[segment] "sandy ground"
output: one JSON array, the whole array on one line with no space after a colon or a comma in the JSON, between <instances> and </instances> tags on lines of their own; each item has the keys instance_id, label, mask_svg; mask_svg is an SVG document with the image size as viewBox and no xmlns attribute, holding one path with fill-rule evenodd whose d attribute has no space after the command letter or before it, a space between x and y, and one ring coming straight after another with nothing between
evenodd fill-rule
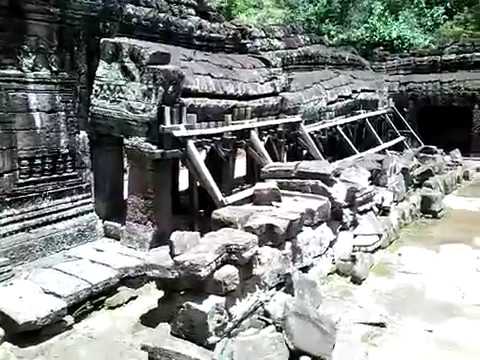
<instances>
[{"instance_id":1,"label":"sandy ground","mask_svg":"<svg viewBox=\"0 0 480 360\"><path fill-rule=\"evenodd\" d=\"M448 212L443 220L422 220L404 229L399 240L390 248L376 254L377 263L367 281L362 286L357 286L336 275L320 281L324 302L321 309L330 314L338 321L339 329L333 360L347 360L368 359L377 360L394 359L480 360L480 343L478 336L480 319L480 177L474 183L447 197ZM0 360L22 359L29 360L147 360L146 354L138 349L143 335L147 331L156 331L142 325L139 320L142 315L155 308L162 292L149 284L139 290L139 298L116 310L102 310L92 314L72 329L43 343L22 348L8 343L0 345ZM158 330L158 336L166 336L164 330Z\"/></svg>"}]
</instances>

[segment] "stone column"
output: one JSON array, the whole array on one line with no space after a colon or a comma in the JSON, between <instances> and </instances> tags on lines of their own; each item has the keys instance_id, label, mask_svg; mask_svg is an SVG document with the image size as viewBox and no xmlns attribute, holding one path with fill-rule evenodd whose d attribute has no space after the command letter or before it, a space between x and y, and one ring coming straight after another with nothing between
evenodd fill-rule
<instances>
[{"instance_id":1,"label":"stone column","mask_svg":"<svg viewBox=\"0 0 480 360\"><path fill-rule=\"evenodd\" d=\"M123 139L119 137L115 137L106 135L95 135L91 140L92 148L91 146L94 179L95 208L98 215L101 219L120 223L124 222L125 211L124 194L124 168Z\"/></svg>"},{"instance_id":2,"label":"stone column","mask_svg":"<svg viewBox=\"0 0 480 360\"><path fill-rule=\"evenodd\" d=\"M126 223L125 229L122 235L122 241L127 245L132 246L140 250L147 250L161 245L166 242L173 228L172 194L173 190L173 175L176 164L176 159L163 159L159 150L149 143L126 142L126 150L129 167L128 193Z\"/></svg>"},{"instance_id":3,"label":"stone column","mask_svg":"<svg viewBox=\"0 0 480 360\"><path fill-rule=\"evenodd\" d=\"M479 104L475 104L472 111L472 123L471 152L472 156L473 154L480 155L480 106Z\"/></svg>"}]
</instances>

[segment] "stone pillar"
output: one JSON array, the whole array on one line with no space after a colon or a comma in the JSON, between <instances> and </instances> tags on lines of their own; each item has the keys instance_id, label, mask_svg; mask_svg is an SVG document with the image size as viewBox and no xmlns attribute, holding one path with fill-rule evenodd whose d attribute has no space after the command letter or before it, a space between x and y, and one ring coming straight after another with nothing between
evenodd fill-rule
<instances>
[{"instance_id":1,"label":"stone pillar","mask_svg":"<svg viewBox=\"0 0 480 360\"><path fill-rule=\"evenodd\" d=\"M480 106L479 104L475 104L472 111L472 128L471 149L471 154L474 155L472 154L480 155Z\"/></svg>"},{"instance_id":2,"label":"stone pillar","mask_svg":"<svg viewBox=\"0 0 480 360\"><path fill-rule=\"evenodd\" d=\"M151 144L127 142L126 150L129 167L128 194L127 204L126 225L122 237L122 242L139 250L148 250L161 245L166 242L173 228L172 195L174 191L173 186L173 175L177 163L176 159L162 159L160 151Z\"/></svg>"},{"instance_id":3,"label":"stone pillar","mask_svg":"<svg viewBox=\"0 0 480 360\"><path fill-rule=\"evenodd\" d=\"M123 140L122 138L105 135L96 135L91 139L92 148L91 146L94 179L95 208L98 215L101 219L120 223L124 223L125 212L124 193L124 167Z\"/></svg>"}]
</instances>

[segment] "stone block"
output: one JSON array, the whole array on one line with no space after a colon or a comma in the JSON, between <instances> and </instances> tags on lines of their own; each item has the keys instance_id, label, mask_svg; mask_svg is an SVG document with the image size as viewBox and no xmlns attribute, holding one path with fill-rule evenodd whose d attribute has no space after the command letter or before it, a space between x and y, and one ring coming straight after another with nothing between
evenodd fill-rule
<instances>
[{"instance_id":1,"label":"stone block","mask_svg":"<svg viewBox=\"0 0 480 360\"><path fill-rule=\"evenodd\" d=\"M138 292L134 289L126 287L119 287L116 293L105 300L104 305L106 309L114 309L120 307L137 298L138 298Z\"/></svg>"},{"instance_id":2,"label":"stone block","mask_svg":"<svg viewBox=\"0 0 480 360\"><path fill-rule=\"evenodd\" d=\"M122 230L122 225L118 223L109 221L104 221L103 225L105 237L117 240L121 240L123 229Z\"/></svg>"},{"instance_id":3,"label":"stone block","mask_svg":"<svg viewBox=\"0 0 480 360\"><path fill-rule=\"evenodd\" d=\"M250 329L233 338L228 338L220 342L215 349L213 358L216 360L249 360L253 359L260 360L288 360L290 354L285 342L282 334L276 331L275 326L270 326L261 330L255 329Z\"/></svg>"},{"instance_id":4,"label":"stone block","mask_svg":"<svg viewBox=\"0 0 480 360\"><path fill-rule=\"evenodd\" d=\"M438 191L431 190L427 189L422 189L421 196L421 212L425 215L429 215L437 218L443 216L444 208L443 200L444 198L444 194Z\"/></svg>"},{"instance_id":5,"label":"stone block","mask_svg":"<svg viewBox=\"0 0 480 360\"><path fill-rule=\"evenodd\" d=\"M319 195L305 195L293 193L289 193L288 196L284 196L280 209L285 211L301 213L303 216L303 225L314 227L331 219L331 204L327 197Z\"/></svg>"},{"instance_id":6,"label":"stone block","mask_svg":"<svg viewBox=\"0 0 480 360\"><path fill-rule=\"evenodd\" d=\"M290 178L294 178L296 173L296 169L300 162L285 162L287 163L279 162L269 164L262 168L261 175L263 179L273 179Z\"/></svg>"},{"instance_id":7,"label":"stone block","mask_svg":"<svg viewBox=\"0 0 480 360\"><path fill-rule=\"evenodd\" d=\"M289 232L290 223L289 219L273 215L271 212L266 214L258 214L251 216L243 228L243 230L258 236L259 244L261 246L269 246L280 247L287 240Z\"/></svg>"},{"instance_id":8,"label":"stone block","mask_svg":"<svg viewBox=\"0 0 480 360\"><path fill-rule=\"evenodd\" d=\"M373 255L369 254L360 253L356 253L355 256L354 267L353 265L351 276L351 281L356 284L360 284L367 279L369 273L371 268L374 264L374 260Z\"/></svg>"},{"instance_id":9,"label":"stone block","mask_svg":"<svg viewBox=\"0 0 480 360\"><path fill-rule=\"evenodd\" d=\"M18 280L7 286L0 287L0 324L9 334L39 329L45 326L53 323L63 318L67 313L67 302L55 296L47 294L39 286L28 280Z\"/></svg>"},{"instance_id":10,"label":"stone block","mask_svg":"<svg viewBox=\"0 0 480 360\"><path fill-rule=\"evenodd\" d=\"M272 206L262 206L243 205L239 206L227 206L213 211L212 216L212 230L217 230L226 227L230 227L236 229L241 229L252 215L257 213L268 212L272 210Z\"/></svg>"},{"instance_id":11,"label":"stone block","mask_svg":"<svg viewBox=\"0 0 480 360\"><path fill-rule=\"evenodd\" d=\"M160 245L156 238L154 229L150 226L148 226L132 222L127 221L125 226L124 226L121 238L121 244L134 249L143 251L147 251Z\"/></svg>"},{"instance_id":12,"label":"stone block","mask_svg":"<svg viewBox=\"0 0 480 360\"><path fill-rule=\"evenodd\" d=\"M264 183L260 182L255 185L253 191L253 205L273 205L274 202L281 202L282 198L280 190L276 183L272 182L266 182Z\"/></svg>"},{"instance_id":13,"label":"stone block","mask_svg":"<svg viewBox=\"0 0 480 360\"><path fill-rule=\"evenodd\" d=\"M214 295L210 295L205 297L200 297L194 301L185 301L178 309L178 311L173 320L171 326L171 332L173 335L192 342L198 345L208 348L213 348L213 342L217 337L222 335L230 319L227 311L225 307L225 298Z\"/></svg>"},{"instance_id":14,"label":"stone block","mask_svg":"<svg viewBox=\"0 0 480 360\"><path fill-rule=\"evenodd\" d=\"M349 231L340 231L337 236L337 239L333 247L335 261L341 260L350 261L352 258L353 247L354 241L354 236L353 232Z\"/></svg>"},{"instance_id":15,"label":"stone block","mask_svg":"<svg viewBox=\"0 0 480 360\"><path fill-rule=\"evenodd\" d=\"M170 250L170 254L172 258L182 254L199 244L201 237L200 232L182 231L174 231L170 236L168 243Z\"/></svg>"},{"instance_id":16,"label":"stone block","mask_svg":"<svg viewBox=\"0 0 480 360\"><path fill-rule=\"evenodd\" d=\"M253 260L253 274L258 280L262 287L271 288L285 281L286 275L292 271L292 265L287 256L280 250L267 246L261 246L258 250Z\"/></svg>"},{"instance_id":17,"label":"stone block","mask_svg":"<svg viewBox=\"0 0 480 360\"><path fill-rule=\"evenodd\" d=\"M218 268L227 263L241 266L248 263L257 250L258 244L258 240L257 236L240 230L228 228L226 228L206 234L201 240L199 244L183 254L174 259L176 269L181 276L188 276L200 279L204 279L214 272Z\"/></svg>"},{"instance_id":18,"label":"stone block","mask_svg":"<svg viewBox=\"0 0 480 360\"><path fill-rule=\"evenodd\" d=\"M292 241L293 261L296 266L308 266L313 263L314 259L322 255L326 252L330 245L336 238L333 232L326 224L323 224L315 229L308 227L304 227L303 229Z\"/></svg>"},{"instance_id":19,"label":"stone block","mask_svg":"<svg viewBox=\"0 0 480 360\"><path fill-rule=\"evenodd\" d=\"M371 175L369 171L365 169L358 166L351 166L347 168L342 170L341 170L339 178L341 181L352 184L356 184L362 187L368 187L370 184L370 177Z\"/></svg>"},{"instance_id":20,"label":"stone block","mask_svg":"<svg viewBox=\"0 0 480 360\"><path fill-rule=\"evenodd\" d=\"M225 265L213 273L212 278L208 279L206 285L205 290L208 294L225 295L236 290L240 283L240 272L235 266L231 265Z\"/></svg>"}]
</instances>

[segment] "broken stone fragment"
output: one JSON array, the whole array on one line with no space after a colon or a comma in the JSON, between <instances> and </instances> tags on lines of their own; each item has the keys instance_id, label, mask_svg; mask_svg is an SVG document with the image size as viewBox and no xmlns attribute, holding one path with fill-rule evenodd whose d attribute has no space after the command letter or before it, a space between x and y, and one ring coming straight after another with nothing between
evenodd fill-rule
<instances>
[{"instance_id":1,"label":"broken stone fragment","mask_svg":"<svg viewBox=\"0 0 480 360\"><path fill-rule=\"evenodd\" d=\"M320 314L317 309L307 305L296 298L296 299L288 304L285 318L283 326L284 333L287 344L291 350L297 352L324 359L329 359L335 346L336 336L336 327L333 321L326 316Z\"/></svg>"},{"instance_id":2,"label":"broken stone fragment","mask_svg":"<svg viewBox=\"0 0 480 360\"><path fill-rule=\"evenodd\" d=\"M373 255L369 254L361 253L355 253L355 259L351 275L351 281L355 284L360 284L367 279L369 273L371 268L374 264L374 260Z\"/></svg>"},{"instance_id":3,"label":"broken stone fragment","mask_svg":"<svg viewBox=\"0 0 480 360\"><path fill-rule=\"evenodd\" d=\"M182 231L174 231L170 236L168 243L170 250L170 254L172 258L180 255L199 244L201 237L200 232Z\"/></svg>"},{"instance_id":4,"label":"broken stone fragment","mask_svg":"<svg viewBox=\"0 0 480 360\"><path fill-rule=\"evenodd\" d=\"M461 163L463 162L463 158L460 150L458 148L453 150L449 153L449 155L454 162L462 164Z\"/></svg>"},{"instance_id":5,"label":"broken stone fragment","mask_svg":"<svg viewBox=\"0 0 480 360\"><path fill-rule=\"evenodd\" d=\"M370 179L369 181L371 175L369 171L361 167L357 166L351 166L347 168L342 170L341 170L339 179L344 182L352 184L356 184L362 187L368 187L370 184Z\"/></svg>"},{"instance_id":6,"label":"broken stone fragment","mask_svg":"<svg viewBox=\"0 0 480 360\"><path fill-rule=\"evenodd\" d=\"M114 309L120 307L137 298L138 296L137 290L122 286L117 289L117 293L106 299L104 305L106 309Z\"/></svg>"},{"instance_id":7,"label":"broken stone fragment","mask_svg":"<svg viewBox=\"0 0 480 360\"><path fill-rule=\"evenodd\" d=\"M394 202L399 202L404 200L406 196L407 190L404 178L402 174L397 174L397 175L390 177L387 184L387 188L393 193L394 197Z\"/></svg>"},{"instance_id":8,"label":"broken stone fragment","mask_svg":"<svg viewBox=\"0 0 480 360\"><path fill-rule=\"evenodd\" d=\"M39 329L49 324L51 324L63 318L67 313L67 303L63 300L55 296L46 294L42 291L41 287L28 280L16 280L10 285L0 287L0 325L10 334Z\"/></svg>"},{"instance_id":9,"label":"broken stone fragment","mask_svg":"<svg viewBox=\"0 0 480 360\"><path fill-rule=\"evenodd\" d=\"M264 307L266 312L269 317L273 321L275 325L280 327L283 323L285 316L286 309L287 303L293 300L292 295L287 294L284 292L280 291L275 293L269 301L265 303Z\"/></svg>"},{"instance_id":10,"label":"broken stone fragment","mask_svg":"<svg viewBox=\"0 0 480 360\"><path fill-rule=\"evenodd\" d=\"M72 316L68 315L56 322L48 325L42 328L40 332L40 337L52 337L65 331L72 328L75 323L75 319Z\"/></svg>"},{"instance_id":11,"label":"broken stone fragment","mask_svg":"<svg viewBox=\"0 0 480 360\"><path fill-rule=\"evenodd\" d=\"M311 308L316 309L320 307L323 298L320 292L319 287L316 281L312 279L308 276L297 271L293 273L292 278L294 295L296 299L299 299Z\"/></svg>"},{"instance_id":12,"label":"broken stone fragment","mask_svg":"<svg viewBox=\"0 0 480 360\"><path fill-rule=\"evenodd\" d=\"M285 281L286 274L288 274L291 270L292 265L288 258L281 250L267 246L261 246L258 250L253 259L253 274L258 280L261 286L267 288L271 288Z\"/></svg>"},{"instance_id":13,"label":"broken stone fragment","mask_svg":"<svg viewBox=\"0 0 480 360\"><path fill-rule=\"evenodd\" d=\"M214 295L200 297L192 301L187 301L180 306L171 324L171 333L176 336L212 350L214 341L222 335L228 324L230 319L227 311L225 307L225 298Z\"/></svg>"},{"instance_id":14,"label":"broken stone fragment","mask_svg":"<svg viewBox=\"0 0 480 360\"><path fill-rule=\"evenodd\" d=\"M27 279L39 286L45 293L54 295L64 300L70 305L80 302L88 297L91 293L92 289L90 283L52 268L42 268L33 270L29 275Z\"/></svg>"},{"instance_id":15,"label":"broken stone fragment","mask_svg":"<svg viewBox=\"0 0 480 360\"><path fill-rule=\"evenodd\" d=\"M240 272L235 266L231 265L224 265L213 274L212 278L208 279L205 289L205 292L209 294L223 295L227 294L236 290L240 283Z\"/></svg>"},{"instance_id":16,"label":"broken stone fragment","mask_svg":"<svg viewBox=\"0 0 480 360\"><path fill-rule=\"evenodd\" d=\"M253 205L271 205L275 202L281 202L282 198L280 190L276 183L272 182L259 182L254 186L253 193Z\"/></svg>"},{"instance_id":17,"label":"broken stone fragment","mask_svg":"<svg viewBox=\"0 0 480 360\"><path fill-rule=\"evenodd\" d=\"M216 346L213 359L217 360L278 360L288 360L290 354L283 337L281 333L277 332L274 326L270 326L260 330L254 329L250 329L233 338L228 338L223 340Z\"/></svg>"},{"instance_id":18,"label":"broken stone fragment","mask_svg":"<svg viewBox=\"0 0 480 360\"><path fill-rule=\"evenodd\" d=\"M347 231L340 231L337 236L337 240L333 246L334 256L335 263L337 272L343 276L350 276L353 266L353 260L354 260L352 255L353 251L354 237L353 232Z\"/></svg>"}]
</instances>

